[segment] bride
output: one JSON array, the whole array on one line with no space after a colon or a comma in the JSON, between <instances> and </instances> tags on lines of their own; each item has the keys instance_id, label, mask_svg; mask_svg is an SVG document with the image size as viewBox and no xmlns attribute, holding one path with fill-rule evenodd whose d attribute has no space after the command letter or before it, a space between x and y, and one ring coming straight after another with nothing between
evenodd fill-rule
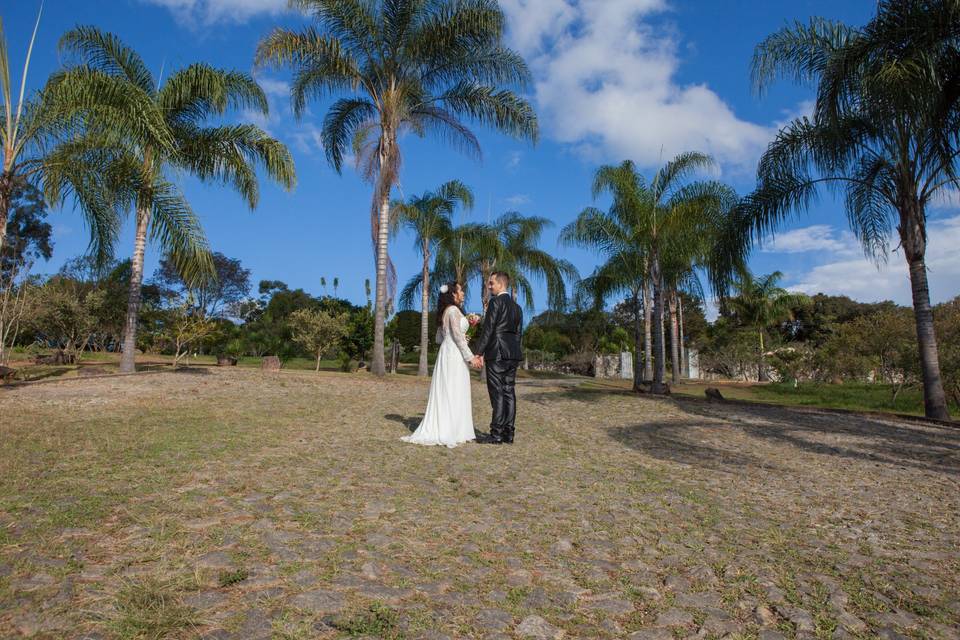
<instances>
[{"instance_id":1,"label":"bride","mask_svg":"<svg viewBox=\"0 0 960 640\"><path fill-rule=\"evenodd\" d=\"M465 296L462 287L454 282L440 287L437 315L438 328L436 340L440 345L433 373L426 410L423 420L415 431L402 439L408 442L425 445L444 445L451 447L475 439L472 415L469 363L473 358L465 334L469 324L461 309Z\"/></svg>"}]
</instances>

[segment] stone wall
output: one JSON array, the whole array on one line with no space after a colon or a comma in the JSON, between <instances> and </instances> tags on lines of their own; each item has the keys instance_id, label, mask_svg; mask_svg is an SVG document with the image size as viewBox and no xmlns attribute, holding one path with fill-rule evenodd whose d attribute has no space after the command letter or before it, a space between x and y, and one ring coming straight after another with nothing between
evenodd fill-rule
<instances>
[{"instance_id":1,"label":"stone wall","mask_svg":"<svg viewBox=\"0 0 960 640\"><path fill-rule=\"evenodd\" d=\"M594 360L594 377L604 379L633 379L633 355L629 352L623 352L619 354L598 354Z\"/></svg>"}]
</instances>

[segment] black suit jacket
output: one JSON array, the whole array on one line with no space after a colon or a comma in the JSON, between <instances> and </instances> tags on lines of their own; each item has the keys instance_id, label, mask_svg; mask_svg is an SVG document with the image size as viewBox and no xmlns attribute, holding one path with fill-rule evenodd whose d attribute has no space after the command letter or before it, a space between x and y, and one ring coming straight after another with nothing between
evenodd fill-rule
<instances>
[{"instance_id":1,"label":"black suit jacket","mask_svg":"<svg viewBox=\"0 0 960 640\"><path fill-rule=\"evenodd\" d=\"M493 297L488 303L482 325L480 337L477 345L476 352L482 355L487 362L505 361L510 362L519 362L523 360L523 354L521 346L522 316L522 311L520 307L507 292Z\"/></svg>"}]
</instances>

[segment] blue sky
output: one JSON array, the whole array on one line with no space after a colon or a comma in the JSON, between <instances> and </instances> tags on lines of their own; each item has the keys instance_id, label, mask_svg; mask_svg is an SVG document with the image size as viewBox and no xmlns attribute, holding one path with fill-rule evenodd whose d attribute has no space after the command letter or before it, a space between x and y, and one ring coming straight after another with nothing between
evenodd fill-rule
<instances>
[{"instance_id":1,"label":"blue sky","mask_svg":"<svg viewBox=\"0 0 960 640\"><path fill-rule=\"evenodd\" d=\"M709 0L501 0L509 25L508 42L525 56L537 79L531 97L541 118L542 141L535 147L477 128L485 156L478 163L435 141L406 137L401 142L405 158L398 195L416 194L456 177L474 188L476 206L466 219L485 220L509 210L545 216L556 222L544 241L544 247L571 260L586 275L597 263L590 253L556 246L556 231L593 203L590 196L591 177L597 165L632 158L648 173L677 152L695 149L712 153L720 163L721 177L745 194L752 188L756 160L781 123L808 110L812 90L781 83L760 99L750 90L749 63L755 44L787 22L818 15L854 23L865 23L875 6L874 0L769 0L765 2L719 2ZM276 279L321 294L320 277L340 277L340 295L362 302L364 278L373 278L368 215L371 189L351 168L338 175L328 166L319 145L319 128L327 103L311 103L309 114L298 122L290 114L286 73L262 72L257 75L271 98L270 118L240 112L235 118L257 122L290 146L297 165L298 187L290 194L264 181L260 206L252 213L230 189L199 184L185 175L177 178L203 220L212 248L239 259L259 279ZM196 61L250 71L255 44L275 25L304 25L307 20L286 10L284 0L46 0L29 79L37 88L60 63L55 44L65 30L77 24L92 24L113 32L135 48L155 73L166 73ZM847 230L842 206L825 194L821 202L755 253L750 264L756 272L783 271L785 285L809 292L843 293L862 300L892 299L909 303L909 286L901 254L892 254L888 265L880 269L863 259ZM931 213L930 280L935 303L958 294L960 225L954 193ZM40 0L18 0L3 3L2 15L17 79ZM80 215L68 210L54 212L55 257L40 269L50 271L85 249L88 236ZM409 236L395 239L391 249L402 282L420 269ZM117 255L128 256L133 246L129 223ZM148 249L148 275L156 267L158 252Z\"/></svg>"}]
</instances>

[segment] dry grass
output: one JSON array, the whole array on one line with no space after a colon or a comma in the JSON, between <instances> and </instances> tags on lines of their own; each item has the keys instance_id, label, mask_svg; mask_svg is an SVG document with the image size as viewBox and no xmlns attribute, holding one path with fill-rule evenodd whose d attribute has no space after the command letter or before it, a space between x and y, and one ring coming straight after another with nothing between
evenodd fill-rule
<instances>
[{"instance_id":1,"label":"dry grass","mask_svg":"<svg viewBox=\"0 0 960 640\"><path fill-rule=\"evenodd\" d=\"M511 447L468 445L453 450L417 447L398 441L423 410L426 383L404 375L379 382L369 376L213 369L0 389L0 637L113 637L335 638L366 633L408 639L433 631L452 637L493 637L501 625L508 635L525 616L537 614L575 638L616 638L672 620L680 637L702 629L705 638L736 632L747 639L760 633L757 606L767 606L785 636L831 638L838 625L865 639L889 628L912 637L949 638L958 624L960 431L882 419L792 412L788 409L710 406L527 381L521 388L518 442ZM490 415L482 390L474 386L474 421L482 426Z\"/></svg>"}]
</instances>

